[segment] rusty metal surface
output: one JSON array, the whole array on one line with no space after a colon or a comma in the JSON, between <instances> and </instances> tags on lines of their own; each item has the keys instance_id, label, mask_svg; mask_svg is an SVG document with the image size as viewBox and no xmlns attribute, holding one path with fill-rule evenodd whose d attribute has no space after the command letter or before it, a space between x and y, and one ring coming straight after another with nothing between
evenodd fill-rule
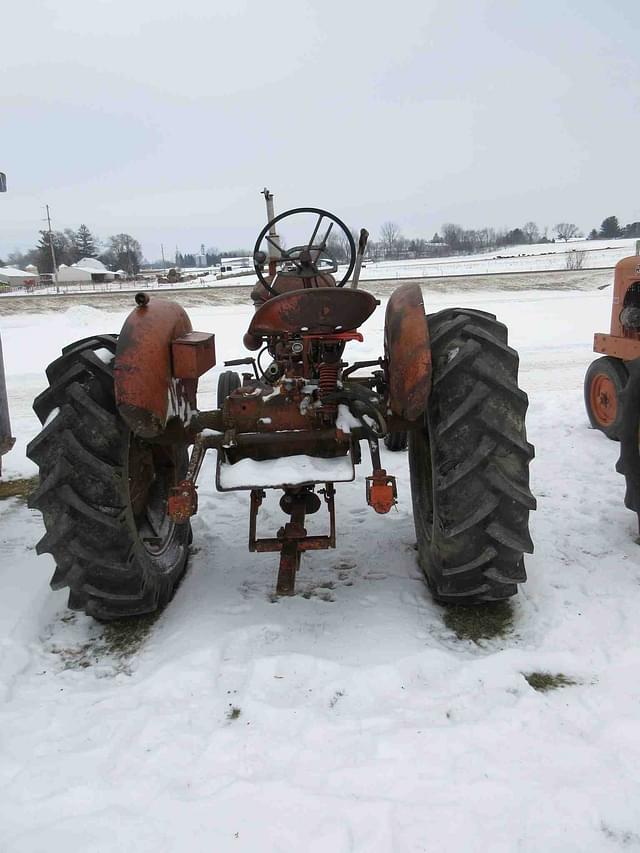
<instances>
[{"instance_id":1,"label":"rusty metal surface","mask_svg":"<svg viewBox=\"0 0 640 853\"><path fill-rule=\"evenodd\" d=\"M611 327L610 332L612 336L628 337L633 340L640 340L640 336L636 333L625 333L620 320L620 313L624 303L624 298L629 288L635 283L640 282L640 256L635 255L622 259L615 265L614 280L614 287L612 301Z\"/></svg>"},{"instance_id":2,"label":"rusty metal surface","mask_svg":"<svg viewBox=\"0 0 640 853\"><path fill-rule=\"evenodd\" d=\"M279 529L276 538L258 538L256 533L258 512L266 493L259 489L252 490L251 495L249 538L249 551L259 553L280 552L280 560L276 593L283 595L293 594L295 586L295 577L300 565L301 554L305 551L335 548L336 538L335 505L335 489L332 483L326 483L324 489L319 492L323 495L328 510L330 525L329 535L320 535L308 536L304 524L306 514L310 512L309 497L314 494L307 488L290 490L285 493L287 512L292 520Z\"/></svg>"},{"instance_id":3,"label":"rusty metal surface","mask_svg":"<svg viewBox=\"0 0 640 853\"><path fill-rule=\"evenodd\" d=\"M266 282L275 287L279 294L287 293L305 288L305 279L300 276L294 276L290 275L285 277L275 275L270 273L266 278ZM258 307L275 296L259 281L257 281L251 292L251 297L255 305ZM335 278L329 273L321 273L314 278L314 286L319 288L336 287Z\"/></svg>"},{"instance_id":4,"label":"rusty metal surface","mask_svg":"<svg viewBox=\"0 0 640 853\"><path fill-rule=\"evenodd\" d=\"M306 513L305 495L295 494L291 496L289 511L291 518L278 532L278 538L282 540L282 545L276 590L277 594L293 594L295 587L295 577L300 565L301 551L300 547L307 536L307 531L304 525Z\"/></svg>"},{"instance_id":5,"label":"rusty metal surface","mask_svg":"<svg viewBox=\"0 0 640 853\"><path fill-rule=\"evenodd\" d=\"M171 489L168 499L168 514L175 523L180 524L185 523L197 512L198 504L197 491L194 482L185 479L176 486Z\"/></svg>"},{"instance_id":6,"label":"rusty metal surface","mask_svg":"<svg viewBox=\"0 0 640 853\"><path fill-rule=\"evenodd\" d=\"M397 489L395 477L387 474L386 470L378 468L374 470L373 475L366 478L366 496L367 504L373 508L378 514L387 514L397 502Z\"/></svg>"},{"instance_id":7,"label":"rusty metal surface","mask_svg":"<svg viewBox=\"0 0 640 853\"><path fill-rule=\"evenodd\" d=\"M247 386L236 389L224 402L224 429L233 428L241 432L277 432L287 430L308 430L312 423L308 410L301 406L304 396L301 391L299 383L292 383L290 395L274 393L274 389L269 386L258 388Z\"/></svg>"},{"instance_id":8,"label":"rusty metal surface","mask_svg":"<svg viewBox=\"0 0 640 853\"><path fill-rule=\"evenodd\" d=\"M192 331L188 315L178 304L153 297L145 304L140 305L130 313L119 336L114 367L116 403L122 416L134 433L146 438L155 437L162 432L170 414L170 399L174 409L187 402L195 409L195 380L172 380L171 341Z\"/></svg>"},{"instance_id":9,"label":"rusty metal surface","mask_svg":"<svg viewBox=\"0 0 640 853\"><path fill-rule=\"evenodd\" d=\"M176 378L189 379L197 379L216 364L215 343L215 334L192 331L172 341L171 346L173 369L173 374Z\"/></svg>"},{"instance_id":10,"label":"rusty metal surface","mask_svg":"<svg viewBox=\"0 0 640 853\"><path fill-rule=\"evenodd\" d=\"M636 339L614 335L609 335L602 333L596 333L594 336L594 351L621 359L625 361L629 361L640 358L640 339Z\"/></svg>"},{"instance_id":11,"label":"rusty metal surface","mask_svg":"<svg viewBox=\"0 0 640 853\"><path fill-rule=\"evenodd\" d=\"M196 483L207 450L210 446L208 438L199 433L195 438L186 474L183 480L171 489L168 500L168 513L174 522L179 524L184 523L192 516L196 514L198 509L198 501Z\"/></svg>"},{"instance_id":12,"label":"rusty metal surface","mask_svg":"<svg viewBox=\"0 0 640 853\"><path fill-rule=\"evenodd\" d=\"M277 296L267 301L256 311L247 333L254 336L261 336L286 333L316 333L353 330L362 324L374 311L378 303L374 296L364 291L332 288L298 290Z\"/></svg>"},{"instance_id":13,"label":"rusty metal surface","mask_svg":"<svg viewBox=\"0 0 640 853\"><path fill-rule=\"evenodd\" d=\"M425 411L431 385L431 353L428 328L421 290L417 284L406 284L396 289L389 300L385 317L385 350L388 366L389 394L388 404L393 414L414 421Z\"/></svg>"}]
</instances>

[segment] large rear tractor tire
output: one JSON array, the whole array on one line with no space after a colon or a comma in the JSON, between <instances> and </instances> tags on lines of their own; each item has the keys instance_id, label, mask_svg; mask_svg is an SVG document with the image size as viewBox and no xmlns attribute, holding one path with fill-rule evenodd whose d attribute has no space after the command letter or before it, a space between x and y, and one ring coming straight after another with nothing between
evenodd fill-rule
<instances>
[{"instance_id":1,"label":"large rear tractor tire","mask_svg":"<svg viewBox=\"0 0 640 853\"><path fill-rule=\"evenodd\" d=\"M526 439L525 418L529 398L517 386L518 354L507 345L507 329L490 314L474 310L450 309L428 316L433 364L432 387L423 429L409 432L409 458L418 558L435 599L443 603L472 604L503 600L517 593L517 585L526 580L523 553L533 550L528 528L528 516L537 504L529 489L529 464L535 453Z\"/></svg>"},{"instance_id":2,"label":"large rear tractor tire","mask_svg":"<svg viewBox=\"0 0 640 853\"><path fill-rule=\"evenodd\" d=\"M620 456L615 469L625 476L626 484L625 505L638 515L638 530L640 534L640 358L629 363L629 376L628 381L621 395L623 414L620 435Z\"/></svg>"},{"instance_id":3,"label":"large rear tractor tire","mask_svg":"<svg viewBox=\"0 0 640 853\"><path fill-rule=\"evenodd\" d=\"M40 468L40 484L28 502L43 513L46 532L36 547L37 553L51 553L57 566L50 583L53 589L69 586L69 606L103 621L150 613L167 604L186 568L191 533L189 524L175 525L166 512L169 489L185 476L187 461L187 446L153 444L135 437L118 415L114 397L113 365L117 336L103 335L82 340L63 349L62 356L47 367L49 387L35 399L34 409L44 427L27 447L27 454Z\"/></svg>"},{"instance_id":4,"label":"large rear tractor tire","mask_svg":"<svg viewBox=\"0 0 640 853\"><path fill-rule=\"evenodd\" d=\"M609 438L613 440L619 440L623 418L623 407L621 395L628 379L628 371L621 359L605 356L595 360L589 367L585 376L584 389L585 406L591 425L602 432Z\"/></svg>"}]
</instances>

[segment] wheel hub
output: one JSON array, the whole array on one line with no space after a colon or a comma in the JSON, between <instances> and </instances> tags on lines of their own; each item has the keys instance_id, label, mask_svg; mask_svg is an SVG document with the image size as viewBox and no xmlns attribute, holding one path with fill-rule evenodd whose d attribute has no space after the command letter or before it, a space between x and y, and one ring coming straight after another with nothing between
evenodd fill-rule
<instances>
[{"instance_id":1,"label":"wheel hub","mask_svg":"<svg viewBox=\"0 0 640 853\"><path fill-rule=\"evenodd\" d=\"M596 418L602 425L607 426L611 424L615 421L617 413L617 401L616 390L614 384L610 378L603 374L598 374L594 379L591 388L591 402L592 410Z\"/></svg>"}]
</instances>

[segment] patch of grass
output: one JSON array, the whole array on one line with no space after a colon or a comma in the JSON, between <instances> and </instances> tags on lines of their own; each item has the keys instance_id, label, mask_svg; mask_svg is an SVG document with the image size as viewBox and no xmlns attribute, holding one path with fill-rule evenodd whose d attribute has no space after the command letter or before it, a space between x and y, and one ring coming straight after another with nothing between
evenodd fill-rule
<instances>
[{"instance_id":1,"label":"patch of grass","mask_svg":"<svg viewBox=\"0 0 640 853\"><path fill-rule=\"evenodd\" d=\"M235 720L239 718L241 714L241 709L233 705L227 713L227 718L230 720Z\"/></svg>"},{"instance_id":2,"label":"patch of grass","mask_svg":"<svg viewBox=\"0 0 640 853\"><path fill-rule=\"evenodd\" d=\"M546 692L554 689L558 689L567 686L575 685L577 682L569 677L561 673L554 674L546 672L533 672L531 673L523 673L524 678L532 688L540 692Z\"/></svg>"},{"instance_id":3,"label":"patch of grass","mask_svg":"<svg viewBox=\"0 0 640 853\"><path fill-rule=\"evenodd\" d=\"M65 645L55 643L50 646L50 651L59 656L65 669L84 669L90 667L99 666L111 669L114 675L120 673L131 674L129 663L131 658L142 646L148 637L159 614L128 619L119 620L103 625L95 624L90 630L90 637L81 643ZM62 617L61 621L66 624L72 624L77 620L73 612Z\"/></svg>"},{"instance_id":4,"label":"patch of grass","mask_svg":"<svg viewBox=\"0 0 640 853\"><path fill-rule=\"evenodd\" d=\"M16 479L5 481L0 481L0 500L3 500L16 497L25 502L31 493L39 485L39 477L35 476L30 478Z\"/></svg>"},{"instance_id":5,"label":"patch of grass","mask_svg":"<svg viewBox=\"0 0 640 853\"><path fill-rule=\"evenodd\" d=\"M459 606L453 605L446 608L443 618L445 625L457 635L458 639L469 639L476 643L484 639L491 639L504 636L512 630L513 624L513 611L511 606L507 601L493 604L465 606Z\"/></svg>"},{"instance_id":6,"label":"patch of grass","mask_svg":"<svg viewBox=\"0 0 640 853\"><path fill-rule=\"evenodd\" d=\"M161 613L157 612L148 615L127 619L115 620L105 624L103 638L104 648L107 653L119 658L131 656L139 650L149 635Z\"/></svg>"}]
</instances>

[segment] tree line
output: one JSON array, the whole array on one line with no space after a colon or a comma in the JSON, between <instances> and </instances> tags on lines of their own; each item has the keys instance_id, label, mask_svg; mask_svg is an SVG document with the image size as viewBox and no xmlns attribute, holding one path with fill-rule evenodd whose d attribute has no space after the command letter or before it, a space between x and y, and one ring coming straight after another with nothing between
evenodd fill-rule
<instances>
[{"instance_id":1,"label":"tree line","mask_svg":"<svg viewBox=\"0 0 640 853\"><path fill-rule=\"evenodd\" d=\"M607 217L603 220L599 229L593 228L588 235L588 239L608 239L625 237L630 238L640 238L640 221L629 223L624 226L620 226L617 216L612 215Z\"/></svg>"},{"instance_id":2,"label":"tree line","mask_svg":"<svg viewBox=\"0 0 640 853\"><path fill-rule=\"evenodd\" d=\"M551 229L552 237L548 236L548 227L541 230L535 222L529 221L514 229L485 227L480 229L466 229L457 223L446 223L430 238L405 238L397 222L387 221L381 227L378 240L369 240L367 254L370 259L386 259L395 260L403 258L438 257L454 254L472 254L502 248L538 243L549 243L583 236L575 223L559 222ZM101 242L84 223L75 230L51 231L51 237L57 265L76 263L84 258L96 258L112 270L123 270L130 276L136 275L145 263L139 241L125 232L110 236ZM16 251L9 254L6 263L23 269L32 263L42 273L51 273L53 269L49 232L41 230L38 242L34 248L23 253ZM616 216L607 216L598 228L592 228L586 239L640 238L640 221L621 226ZM218 265L222 257L241 257L251 255L247 248L220 250L214 246L206 250L206 266ZM167 266L196 267L195 253L181 253L176 249L175 256L165 261L158 259L148 266ZM348 242L344 237L332 236L328 241L327 250L339 261L347 261L349 250ZM352 228L354 239L358 242L358 232Z\"/></svg>"},{"instance_id":3,"label":"tree line","mask_svg":"<svg viewBox=\"0 0 640 853\"><path fill-rule=\"evenodd\" d=\"M74 264L85 258L94 258L101 261L105 266L113 270L123 270L131 277L138 272L143 261L142 251L139 241L128 234L122 233L110 236L104 241L99 241L85 224L81 224L76 230L70 229L49 232L45 230L39 231L40 237L35 247L25 252L13 252L8 255L7 264L24 269L28 265L35 265L40 273L53 273L52 245L57 266Z\"/></svg>"},{"instance_id":4,"label":"tree line","mask_svg":"<svg viewBox=\"0 0 640 853\"><path fill-rule=\"evenodd\" d=\"M577 225L570 222L558 222L552 229L550 238L548 226L541 230L535 222L529 221L519 227L499 229L488 227L477 229L467 229L455 223L446 223L429 240L425 238L405 238L396 222L387 221L381 227L378 241L370 240L368 244L368 256L374 259L383 258L395 260L402 258L436 257L454 254L470 254L523 245L553 243L557 240L566 241L584 236ZM640 222L634 222L621 227L616 216L609 216L603 220L599 229L592 229L587 239L606 239L626 237L640 238ZM347 241L336 238L330 246L339 260L346 259L348 252Z\"/></svg>"}]
</instances>

